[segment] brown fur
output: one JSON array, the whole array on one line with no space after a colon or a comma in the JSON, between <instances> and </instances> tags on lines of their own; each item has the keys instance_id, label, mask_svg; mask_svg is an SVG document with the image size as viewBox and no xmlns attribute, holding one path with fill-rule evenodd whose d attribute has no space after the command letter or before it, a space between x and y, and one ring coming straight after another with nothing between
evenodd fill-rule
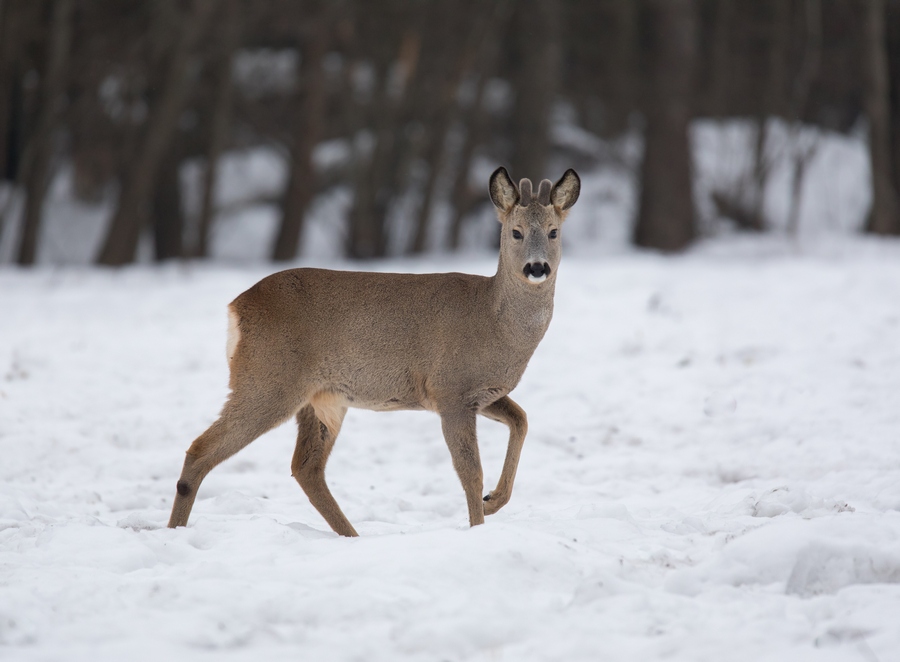
<instances>
[{"instance_id":1,"label":"brown fur","mask_svg":"<svg viewBox=\"0 0 900 662\"><path fill-rule=\"evenodd\" d=\"M342 535L357 535L325 484L324 468L349 406L384 411L417 409L438 412L452 461L464 488L471 525L479 524L509 501L527 426L525 412L507 396L517 384L551 320L560 238L550 239L550 231L558 230L580 190L576 173L568 171L548 195L553 205L538 204L530 194L528 206L503 167L491 176L490 191L503 227L498 270L493 278L457 273L413 275L290 269L265 278L238 297L228 306L231 323L228 347L231 393L218 420L192 444L187 453L168 526L186 526L199 484L213 467L280 423L296 416L299 432L291 473L333 530ZM483 480L474 419L479 413L510 427L508 451L497 487L482 500ZM551 268L543 282L531 282L523 271L527 262L540 260Z\"/></svg>"}]
</instances>

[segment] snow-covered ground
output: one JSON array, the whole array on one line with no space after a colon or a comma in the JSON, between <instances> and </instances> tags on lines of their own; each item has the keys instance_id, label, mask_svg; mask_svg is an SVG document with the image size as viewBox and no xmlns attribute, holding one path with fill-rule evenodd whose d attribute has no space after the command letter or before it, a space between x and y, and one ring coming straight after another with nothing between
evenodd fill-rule
<instances>
[{"instance_id":1,"label":"snow-covered ground","mask_svg":"<svg viewBox=\"0 0 900 662\"><path fill-rule=\"evenodd\" d=\"M900 244L844 237L792 245L765 236L754 240L716 240L677 258L570 250L560 269L555 318L514 396L529 414L530 429L511 502L481 528L468 529L464 499L433 414L350 412L328 469L329 485L362 537L342 540L330 531L289 474L294 432L289 423L259 440L214 471L203 484L188 528L165 529L185 448L214 418L226 395L225 304L269 269L190 265L104 271L87 268L0 271L0 659L9 660L546 660L882 660L900 660ZM505 448L506 428L483 420L479 430L487 486L497 480ZM380 264L382 269L493 271L492 257Z\"/></svg>"}]
</instances>

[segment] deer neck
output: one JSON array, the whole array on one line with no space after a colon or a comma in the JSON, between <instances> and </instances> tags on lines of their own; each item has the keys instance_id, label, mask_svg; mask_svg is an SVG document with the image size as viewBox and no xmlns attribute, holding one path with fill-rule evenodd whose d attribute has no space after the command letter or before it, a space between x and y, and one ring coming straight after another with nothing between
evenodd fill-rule
<instances>
[{"instance_id":1,"label":"deer neck","mask_svg":"<svg viewBox=\"0 0 900 662\"><path fill-rule=\"evenodd\" d=\"M497 271L491 282L493 311L505 335L527 344L533 343L535 347L541 340L549 325L552 316L556 277L555 273L542 285L534 285L522 280L510 265L505 265L502 256Z\"/></svg>"}]
</instances>

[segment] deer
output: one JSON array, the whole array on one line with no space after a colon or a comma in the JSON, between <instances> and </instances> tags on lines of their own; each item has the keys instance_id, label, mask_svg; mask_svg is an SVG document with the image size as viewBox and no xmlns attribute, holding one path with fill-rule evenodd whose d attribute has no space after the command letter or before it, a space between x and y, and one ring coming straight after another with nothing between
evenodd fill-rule
<instances>
[{"instance_id":1,"label":"deer","mask_svg":"<svg viewBox=\"0 0 900 662\"><path fill-rule=\"evenodd\" d=\"M530 179L522 179L516 187L505 167L499 167L489 178L489 195L502 225L497 273L490 277L459 273L411 274L361 272L305 268L288 269L263 278L228 305L227 355L230 393L218 419L192 443L186 453L168 527L186 526L201 482L212 469L268 431L294 417L299 430L290 470L315 509L340 536L358 536L325 483L325 467L349 407L380 411L425 410L438 413L451 460L465 493L470 527L479 525L509 502L528 426L525 412L508 395L516 387L551 321L557 272L561 255L561 227L580 194L580 178L571 168L555 183L542 179L535 196ZM483 498L483 474L476 432L477 414L509 427L507 450L497 486Z\"/></svg>"}]
</instances>

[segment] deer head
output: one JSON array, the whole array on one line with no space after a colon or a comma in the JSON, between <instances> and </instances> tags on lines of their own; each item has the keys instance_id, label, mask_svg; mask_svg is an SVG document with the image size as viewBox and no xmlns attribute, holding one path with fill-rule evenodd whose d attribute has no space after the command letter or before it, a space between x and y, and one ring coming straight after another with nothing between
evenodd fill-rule
<instances>
[{"instance_id":1,"label":"deer head","mask_svg":"<svg viewBox=\"0 0 900 662\"><path fill-rule=\"evenodd\" d=\"M549 180L541 180L536 196L531 181L523 177L517 188L505 168L500 167L491 175L489 188L491 199L498 211L498 219L502 225L500 248L500 263L515 273L517 278L533 285L539 285L554 277L561 255L561 227L570 209L578 199L580 191L580 179L574 170L569 169L555 185Z\"/></svg>"}]
</instances>

